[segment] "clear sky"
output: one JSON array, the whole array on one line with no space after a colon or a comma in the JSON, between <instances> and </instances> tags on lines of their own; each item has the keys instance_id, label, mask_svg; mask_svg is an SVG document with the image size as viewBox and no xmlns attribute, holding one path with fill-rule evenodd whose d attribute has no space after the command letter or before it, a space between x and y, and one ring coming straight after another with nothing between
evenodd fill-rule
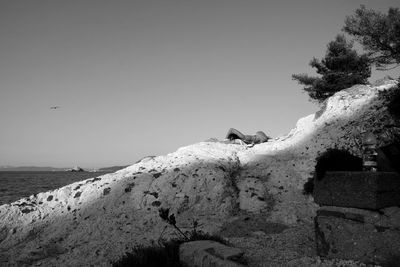
<instances>
[{"instance_id":1,"label":"clear sky","mask_svg":"<svg viewBox=\"0 0 400 267\"><path fill-rule=\"evenodd\" d=\"M390 7L400 6L398 0L353 1L345 0L326 1L316 0L299 1L231 0L144 0L140 1L66 0L0 0L0 165L27 165L65 167L79 166L89 168L133 163L144 156L168 154L180 147L215 137L223 140L228 129L233 127L247 134L261 130L274 137L289 133L299 118L315 112L318 108L291 78L292 73L314 73L308 64L312 57L322 58L326 50L326 44L340 32L346 15L351 15L360 4L384 12ZM373 79L384 77L384 72L374 72Z\"/></svg>"}]
</instances>

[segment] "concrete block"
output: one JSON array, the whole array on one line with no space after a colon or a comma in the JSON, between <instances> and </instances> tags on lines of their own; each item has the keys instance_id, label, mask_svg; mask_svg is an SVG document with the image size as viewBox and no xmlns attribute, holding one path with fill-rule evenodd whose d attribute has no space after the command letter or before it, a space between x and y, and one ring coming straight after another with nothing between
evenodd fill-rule
<instances>
[{"instance_id":1,"label":"concrete block","mask_svg":"<svg viewBox=\"0 0 400 267\"><path fill-rule=\"evenodd\" d=\"M400 221L398 220L400 215L400 208L396 207L386 209L379 212L370 211L351 208L331 207L322 207L317 213L315 220L315 224L317 255L331 259L335 258L360 261L369 264L384 264L396 258L400 260Z\"/></svg>"},{"instance_id":2,"label":"concrete block","mask_svg":"<svg viewBox=\"0 0 400 267\"><path fill-rule=\"evenodd\" d=\"M396 206L400 206L400 175L395 172L328 172L319 180L315 180L314 197L315 202L320 205L332 206L349 207L369 209L377 210L385 207Z\"/></svg>"}]
</instances>

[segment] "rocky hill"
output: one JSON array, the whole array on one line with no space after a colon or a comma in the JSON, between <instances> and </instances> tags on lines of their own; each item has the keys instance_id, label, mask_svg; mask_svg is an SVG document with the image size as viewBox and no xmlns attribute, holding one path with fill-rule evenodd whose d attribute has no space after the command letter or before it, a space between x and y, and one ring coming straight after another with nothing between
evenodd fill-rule
<instances>
[{"instance_id":1,"label":"rocky hill","mask_svg":"<svg viewBox=\"0 0 400 267\"><path fill-rule=\"evenodd\" d=\"M181 148L175 152L164 156L150 157L114 173L75 183L53 191L45 192L0 207L0 265L85 266L107 266L138 244L149 244L172 235L172 230L168 229L158 216L159 208L169 208L176 216L178 225L189 228L194 219L198 221L202 229L209 232L216 232L240 213L257 214L269 223L278 223L289 228L301 224L311 224L317 207L312 198L302 193L304 184L313 174L317 156L330 148L338 147L348 150L356 155L360 155L360 132L364 130L373 131L381 146L395 141L400 133L399 118L393 116L388 107L397 89L395 81L387 81L375 86L356 86L340 92L331 97L320 111L299 120L296 126L289 134L252 147L220 142L204 142Z\"/></svg>"}]
</instances>

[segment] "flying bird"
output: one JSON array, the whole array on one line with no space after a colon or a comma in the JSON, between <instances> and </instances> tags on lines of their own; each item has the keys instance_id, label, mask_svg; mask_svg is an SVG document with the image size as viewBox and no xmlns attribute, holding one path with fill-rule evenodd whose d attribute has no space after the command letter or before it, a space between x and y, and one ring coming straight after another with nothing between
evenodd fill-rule
<instances>
[{"instance_id":1,"label":"flying bird","mask_svg":"<svg viewBox=\"0 0 400 267\"><path fill-rule=\"evenodd\" d=\"M61 108L58 106L53 106L49 108L55 110Z\"/></svg>"}]
</instances>

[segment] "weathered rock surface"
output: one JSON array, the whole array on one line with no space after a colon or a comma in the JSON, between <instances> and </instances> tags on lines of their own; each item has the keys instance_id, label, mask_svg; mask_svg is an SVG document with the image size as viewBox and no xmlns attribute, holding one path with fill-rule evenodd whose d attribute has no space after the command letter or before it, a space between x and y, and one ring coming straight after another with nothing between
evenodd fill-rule
<instances>
[{"instance_id":1,"label":"weathered rock surface","mask_svg":"<svg viewBox=\"0 0 400 267\"><path fill-rule=\"evenodd\" d=\"M373 87L359 85L339 92L327 100L323 108L315 114L310 115L299 120L295 128L286 136L255 146L250 149L237 152L241 163L241 171L238 179L256 178L262 182L267 190L264 195L265 199L273 199L272 203L266 206L271 210L267 219L281 221L292 225L300 220L310 220L314 216L316 207L312 199L302 195L303 184L313 176L317 156L331 148L336 148L346 150L357 156L361 156L361 132L366 130L372 131L378 140L378 147L391 143L399 139L400 127L399 118L392 116L388 109L390 100L396 92L395 81L387 81Z\"/></svg>"},{"instance_id":2,"label":"weathered rock surface","mask_svg":"<svg viewBox=\"0 0 400 267\"><path fill-rule=\"evenodd\" d=\"M156 240L160 237L165 225L158 216L158 209L162 207L169 208L176 216L179 225L190 227L192 219L196 219L209 231L215 230L237 206L236 200L237 190L232 180L232 175L240 166L236 153L242 146L210 143L202 143L197 145L183 148L174 153L142 161L118 172L72 184L54 191L43 193L0 207L0 265L25 265L43 264L47 266L87 266L91 264L95 266L108 265L138 244L150 244L151 240ZM163 235L168 237L168 230Z\"/></svg>"},{"instance_id":3,"label":"weathered rock surface","mask_svg":"<svg viewBox=\"0 0 400 267\"><path fill-rule=\"evenodd\" d=\"M263 213L266 221L289 225L312 222L317 206L311 197L302 194L303 185L313 174L316 157L328 148L339 147L359 155L359 131L365 128L372 130L377 137L380 146L393 142L400 132L398 118L392 117L387 108L390 97L395 91L395 81L390 81L378 86L356 86L338 93L329 99L323 109L317 113L299 120L295 128L286 136L249 148L242 145L213 142L205 142L182 148L171 154L146 159L115 173L75 183L56 190L42 193L0 207L0 265L22 266L27 265L58 266L107 266L138 244L149 244L160 237L165 225L158 216L159 207L168 208L176 215L178 226L190 227L192 219L197 219L205 231L216 231L238 210ZM167 237L173 233L167 229L162 236Z\"/></svg>"}]
</instances>

